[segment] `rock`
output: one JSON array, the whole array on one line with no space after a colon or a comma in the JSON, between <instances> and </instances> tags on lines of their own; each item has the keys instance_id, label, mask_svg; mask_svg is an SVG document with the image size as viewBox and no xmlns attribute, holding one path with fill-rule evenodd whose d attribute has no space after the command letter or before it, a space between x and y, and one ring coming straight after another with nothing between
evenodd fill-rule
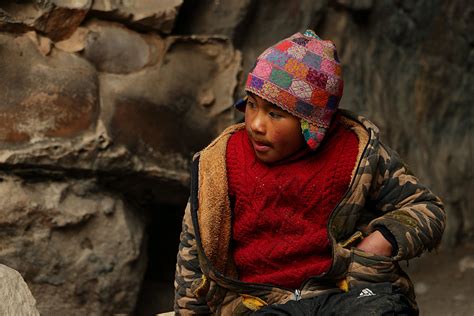
<instances>
[{"instance_id":1,"label":"rock","mask_svg":"<svg viewBox=\"0 0 474 316\"><path fill-rule=\"evenodd\" d=\"M40 315L36 307L36 302L22 276L16 271L4 265L0 265L0 288L0 301L2 302L0 305L0 315L20 315L31 316Z\"/></svg>"},{"instance_id":2,"label":"rock","mask_svg":"<svg viewBox=\"0 0 474 316\"><path fill-rule=\"evenodd\" d=\"M90 0L82 6L76 7L63 7L53 6L53 8L42 15L35 21L34 26L35 29L45 34L54 41L58 41L63 40L69 37L83 21L88 11L90 4Z\"/></svg>"},{"instance_id":3,"label":"rock","mask_svg":"<svg viewBox=\"0 0 474 316\"><path fill-rule=\"evenodd\" d=\"M176 27L176 31L181 34L212 35L222 35L233 39L241 29L246 26L243 25L250 14L255 2L250 0L238 1L217 1L211 0L191 1L187 0L182 6Z\"/></svg>"},{"instance_id":4,"label":"rock","mask_svg":"<svg viewBox=\"0 0 474 316\"><path fill-rule=\"evenodd\" d=\"M124 27L119 23L94 22L87 25L88 31L86 38L86 43L84 52L84 56L95 65L98 70L111 73L128 73L140 70L154 61L160 60L163 54L164 44L160 45L152 49L150 44L143 36ZM157 42L162 42L160 38L155 36Z\"/></svg>"},{"instance_id":5,"label":"rock","mask_svg":"<svg viewBox=\"0 0 474 316\"><path fill-rule=\"evenodd\" d=\"M133 208L114 193L106 191L98 185L95 179L69 180L30 181L26 179L2 174L0 185L0 194L5 197L0 202L0 226L4 227L0 236L0 261L5 263L21 272L24 276L38 302L38 309L42 314L51 315L67 314L78 315L98 315L133 312L146 265L146 253L142 252L144 239L144 219L138 210Z\"/></svg>"},{"instance_id":6,"label":"rock","mask_svg":"<svg viewBox=\"0 0 474 316\"><path fill-rule=\"evenodd\" d=\"M374 3L374 0L336 0L335 2L339 5L345 8L356 11L369 10L373 7Z\"/></svg>"},{"instance_id":7,"label":"rock","mask_svg":"<svg viewBox=\"0 0 474 316\"><path fill-rule=\"evenodd\" d=\"M463 240L472 240L474 221L469 206L473 204L474 195L465 192L467 187L472 187L468 174L472 174L468 148L472 147L471 133L473 121L473 116L470 96L474 95L473 60L468 59L472 51L472 44L469 40L472 6L462 2L441 1L435 5L429 1L413 1L375 2L369 13L363 15L350 11L329 10L320 29L322 37L332 39L336 42L344 69L345 87L341 107L350 109L367 116L380 127L385 143L398 151L413 173L443 199L448 215L447 228L443 240L445 244L453 245Z\"/></svg>"},{"instance_id":8,"label":"rock","mask_svg":"<svg viewBox=\"0 0 474 316\"><path fill-rule=\"evenodd\" d=\"M2 10L3 14L0 14L0 30L4 30L8 31L15 30L21 32L33 29L45 35L55 41L63 40L69 37L83 21L92 3L92 0L46 0L38 3L30 1L2 4Z\"/></svg>"},{"instance_id":9,"label":"rock","mask_svg":"<svg viewBox=\"0 0 474 316\"><path fill-rule=\"evenodd\" d=\"M0 81L7 88L0 90L0 96L4 101L0 107L0 166L21 174L66 176L72 172L90 175L100 172L106 174L106 181L116 188L125 190L140 201L145 194L153 201L177 203L186 198L189 179L189 162L194 152L204 147L218 132L233 121L233 96L240 67L240 55L227 40L220 38L172 37L165 41L155 35L141 35L111 23L92 22L77 31L86 36L74 36L68 41L57 43L63 50L53 47L46 57L39 46L40 41L34 32L18 37L0 34L2 46L0 68L7 70ZM149 55L141 59L116 57L113 63L100 64L100 51L113 53L114 41L126 35L129 42L135 40ZM81 38L86 39L94 31L102 32L104 29L120 37L104 37L104 45L87 46L82 50ZM93 66L78 54L66 52L78 50L86 57L94 58L99 67L112 71L132 71L127 74L102 73L99 77ZM129 187L130 182L136 183L133 188ZM99 109L99 94L102 105Z\"/></svg>"},{"instance_id":10,"label":"rock","mask_svg":"<svg viewBox=\"0 0 474 316\"><path fill-rule=\"evenodd\" d=\"M33 29L32 28L22 23L14 18L7 12L1 8L0 9L0 31L5 32L20 33L24 33L29 31Z\"/></svg>"},{"instance_id":11,"label":"rock","mask_svg":"<svg viewBox=\"0 0 474 316\"><path fill-rule=\"evenodd\" d=\"M222 127L231 123L233 116L230 110L233 102L232 95L237 83L237 77L240 67L240 56L226 40L206 37L200 38L189 38L173 37L168 40L166 51L162 62L139 72L126 75L101 75L101 93L103 101L103 119L115 141L124 144L131 151L163 161L176 161L172 157L191 157L192 153L204 147ZM164 155L170 155L170 159L159 159Z\"/></svg>"},{"instance_id":12,"label":"rock","mask_svg":"<svg viewBox=\"0 0 474 316\"><path fill-rule=\"evenodd\" d=\"M55 47L66 52L72 53L75 52L79 52L85 49L87 36L89 32L90 31L86 28L84 27L80 27L76 29L76 30L68 39L55 43Z\"/></svg>"},{"instance_id":13,"label":"rock","mask_svg":"<svg viewBox=\"0 0 474 316\"><path fill-rule=\"evenodd\" d=\"M91 4L92 4L93 0L46 0L41 1L41 3L42 8L61 7L69 9L86 9L90 8Z\"/></svg>"},{"instance_id":14,"label":"rock","mask_svg":"<svg viewBox=\"0 0 474 316\"><path fill-rule=\"evenodd\" d=\"M459 262L459 271L462 273L466 272L466 270L470 269L474 269L474 256L464 256Z\"/></svg>"},{"instance_id":15,"label":"rock","mask_svg":"<svg viewBox=\"0 0 474 316\"><path fill-rule=\"evenodd\" d=\"M130 1L102 0L95 0L93 4L92 9L97 16L109 18L130 24L135 27L145 30L153 30L158 31L164 34L169 34L173 28L175 20L183 0L162 0L158 1L152 0Z\"/></svg>"},{"instance_id":16,"label":"rock","mask_svg":"<svg viewBox=\"0 0 474 316\"><path fill-rule=\"evenodd\" d=\"M40 53L45 56L49 55L51 51L52 47L52 43L50 39L42 36L33 31L31 31L24 34L26 35L35 43Z\"/></svg>"},{"instance_id":17,"label":"rock","mask_svg":"<svg viewBox=\"0 0 474 316\"><path fill-rule=\"evenodd\" d=\"M208 107L212 106L215 102L215 98L214 94L212 90L204 90L200 91L197 97L198 104L202 105L200 106Z\"/></svg>"},{"instance_id":18,"label":"rock","mask_svg":"<svg viewBox=\"0 0 474 316\"><path fill-rule=\"evenodd\" d=\"M416 295L423 295L427 293L429 289L428 285L425 283L421 282L417 282L414 286L414 288Z\"/></svg>"},{"instance_id":19,"label":"rock","mask_svg":"<svg viewBox=\"0 0 474 316\"><path fill-rule=\"evenodd\" d=\"M0 44L2 48L0 52L0 67L2 71L0 97L3 101L0 106L0 140L3 148L6 144L19 145L33 142L47 138L65 138L74 137L94 126L98 111L98 83L96 71L90 64L77 56L68 54L58 51L50 53L36 41L31 41L31 35L16 37L0 34Z\"/></svg>"}]
</instances>

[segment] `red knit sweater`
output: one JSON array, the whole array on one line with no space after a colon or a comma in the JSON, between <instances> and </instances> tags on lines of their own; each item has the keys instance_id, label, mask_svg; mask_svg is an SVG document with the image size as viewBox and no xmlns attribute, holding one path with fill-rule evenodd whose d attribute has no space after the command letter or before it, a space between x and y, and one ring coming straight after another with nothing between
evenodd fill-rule
<instances>
[{"instance_id":1,"label":"red knit sweater","mask_svg":"<svg viewBox=\"0 0 474 316\"><path fill-rule=\"evenodd\" d=\"M328 238L327 225L329 216L348 188L358 152L358 141L355 134L335 121L335 125L329 132L324 143L316 154L307 155L300 159L286 163L269 166L257 160L245 130L236 133L229 139L226 156L229 191L233 213L233 254L240 280L248 282L265 283L294 289L299 288L304 280L327 271L331 264L331 246Z\"/></svg>"}]
</instances>

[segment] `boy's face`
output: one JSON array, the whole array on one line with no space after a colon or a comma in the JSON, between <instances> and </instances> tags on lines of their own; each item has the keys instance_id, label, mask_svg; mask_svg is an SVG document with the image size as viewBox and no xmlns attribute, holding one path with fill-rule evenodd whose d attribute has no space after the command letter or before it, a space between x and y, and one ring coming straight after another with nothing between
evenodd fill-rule
<instances>
[{"instance_id":1,"label":"boy's face","mask_svg":"<svg viewBox=\"0 0 474 316\"><path fill-rule=\"evenodd\" d=\"M245 111L245 121L246 129L256 155L259 160L265 163L273 163L288 157L300 150L306 144L301 131L300 119L287 112L275 105L254 94L249 93Z\"/></svg>"}]
</instances>

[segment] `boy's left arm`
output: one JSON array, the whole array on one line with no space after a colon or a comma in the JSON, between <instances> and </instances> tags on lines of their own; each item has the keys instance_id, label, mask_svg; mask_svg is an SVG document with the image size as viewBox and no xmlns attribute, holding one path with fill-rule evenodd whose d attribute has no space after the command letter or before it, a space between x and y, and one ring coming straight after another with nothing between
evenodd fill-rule
<instances>
[{"instance_id":1,"label":"boy's left arm","mask_svg":"<svg viewBox=\"0 0 474 316\"><path fill-rule=\"evenodd\" d=\"M418 179L411 174L396 152L382 145L380 152L380 158L377 167L376 187L372 192L371 197L376 209L382 211L383 215L375 219L369 223L369 229L378 235L385 231L395 239L394 243L398 249L393 249L393 260L409 259L420 255L425 250L430 251L439 245L445 226L445 214L442 201L425 186L419 183Z\"/></svg>"}]
</instances>

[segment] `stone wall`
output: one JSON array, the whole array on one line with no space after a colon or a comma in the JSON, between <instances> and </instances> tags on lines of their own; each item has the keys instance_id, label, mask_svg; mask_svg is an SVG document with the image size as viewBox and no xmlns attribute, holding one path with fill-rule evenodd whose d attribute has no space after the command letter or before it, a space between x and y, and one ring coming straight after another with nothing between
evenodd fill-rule
<instances>
[{"instance_id":1,"label":"stone wall","mask_svg":"<svg viewBox=\"0 0 474 316\"><path fill-rule=\"evenodd\" d=\"M232 123L234 118L231 108L241 66L241 54L233 46L230 40L222 36L178 36L170 34L182 1L140 1L123 3L119 1L58 1L2 1L0 9L0 154L0 262L17 270L22 274L35 296L40 312L48 315L63 314L98 314L129 313L134 311L147 265L147 229L154 212L167 211L150 207L160 205L181 205L186 202L189 178L189 164L193 153L207 144L223 127ZM163 230L161 238L173 243L173 255L166 259L174 265L176 246L175 239L166 239L167 232Z\"/></svg>"},{"instance_id":2,"label":"stone wall","mask_svg":"<svg viewBox=\"0 0 474 316\"><path fill-rule=\"evenodd\" d=\"M45 314L105 314L133 312L140 292L148 260L167 260L173 265L174 255L156 259L152 242L167 241L168 231L156 232L151 226L157 214L180 208L186 202L189 178L189 165L192 154L204 146L223 128L240 118L231 108L234 98L241 96L245 74L263 49L284 37L308 27L336 43L344 67L345 93L340 106L363 113L380 126L385 142L399 151L414 172L445 200L448 214L448 228L444 241L449 246L474 239L472 201L472 162L474 30L474 7L469 1L427 0L416 1L394 0L298 0L294 1L272 0L159 0L116 1L112 0L19 0L0 2L0 197L0 262L20 271L36 298L39 311Z\"/></svg>"}]
</instances>

